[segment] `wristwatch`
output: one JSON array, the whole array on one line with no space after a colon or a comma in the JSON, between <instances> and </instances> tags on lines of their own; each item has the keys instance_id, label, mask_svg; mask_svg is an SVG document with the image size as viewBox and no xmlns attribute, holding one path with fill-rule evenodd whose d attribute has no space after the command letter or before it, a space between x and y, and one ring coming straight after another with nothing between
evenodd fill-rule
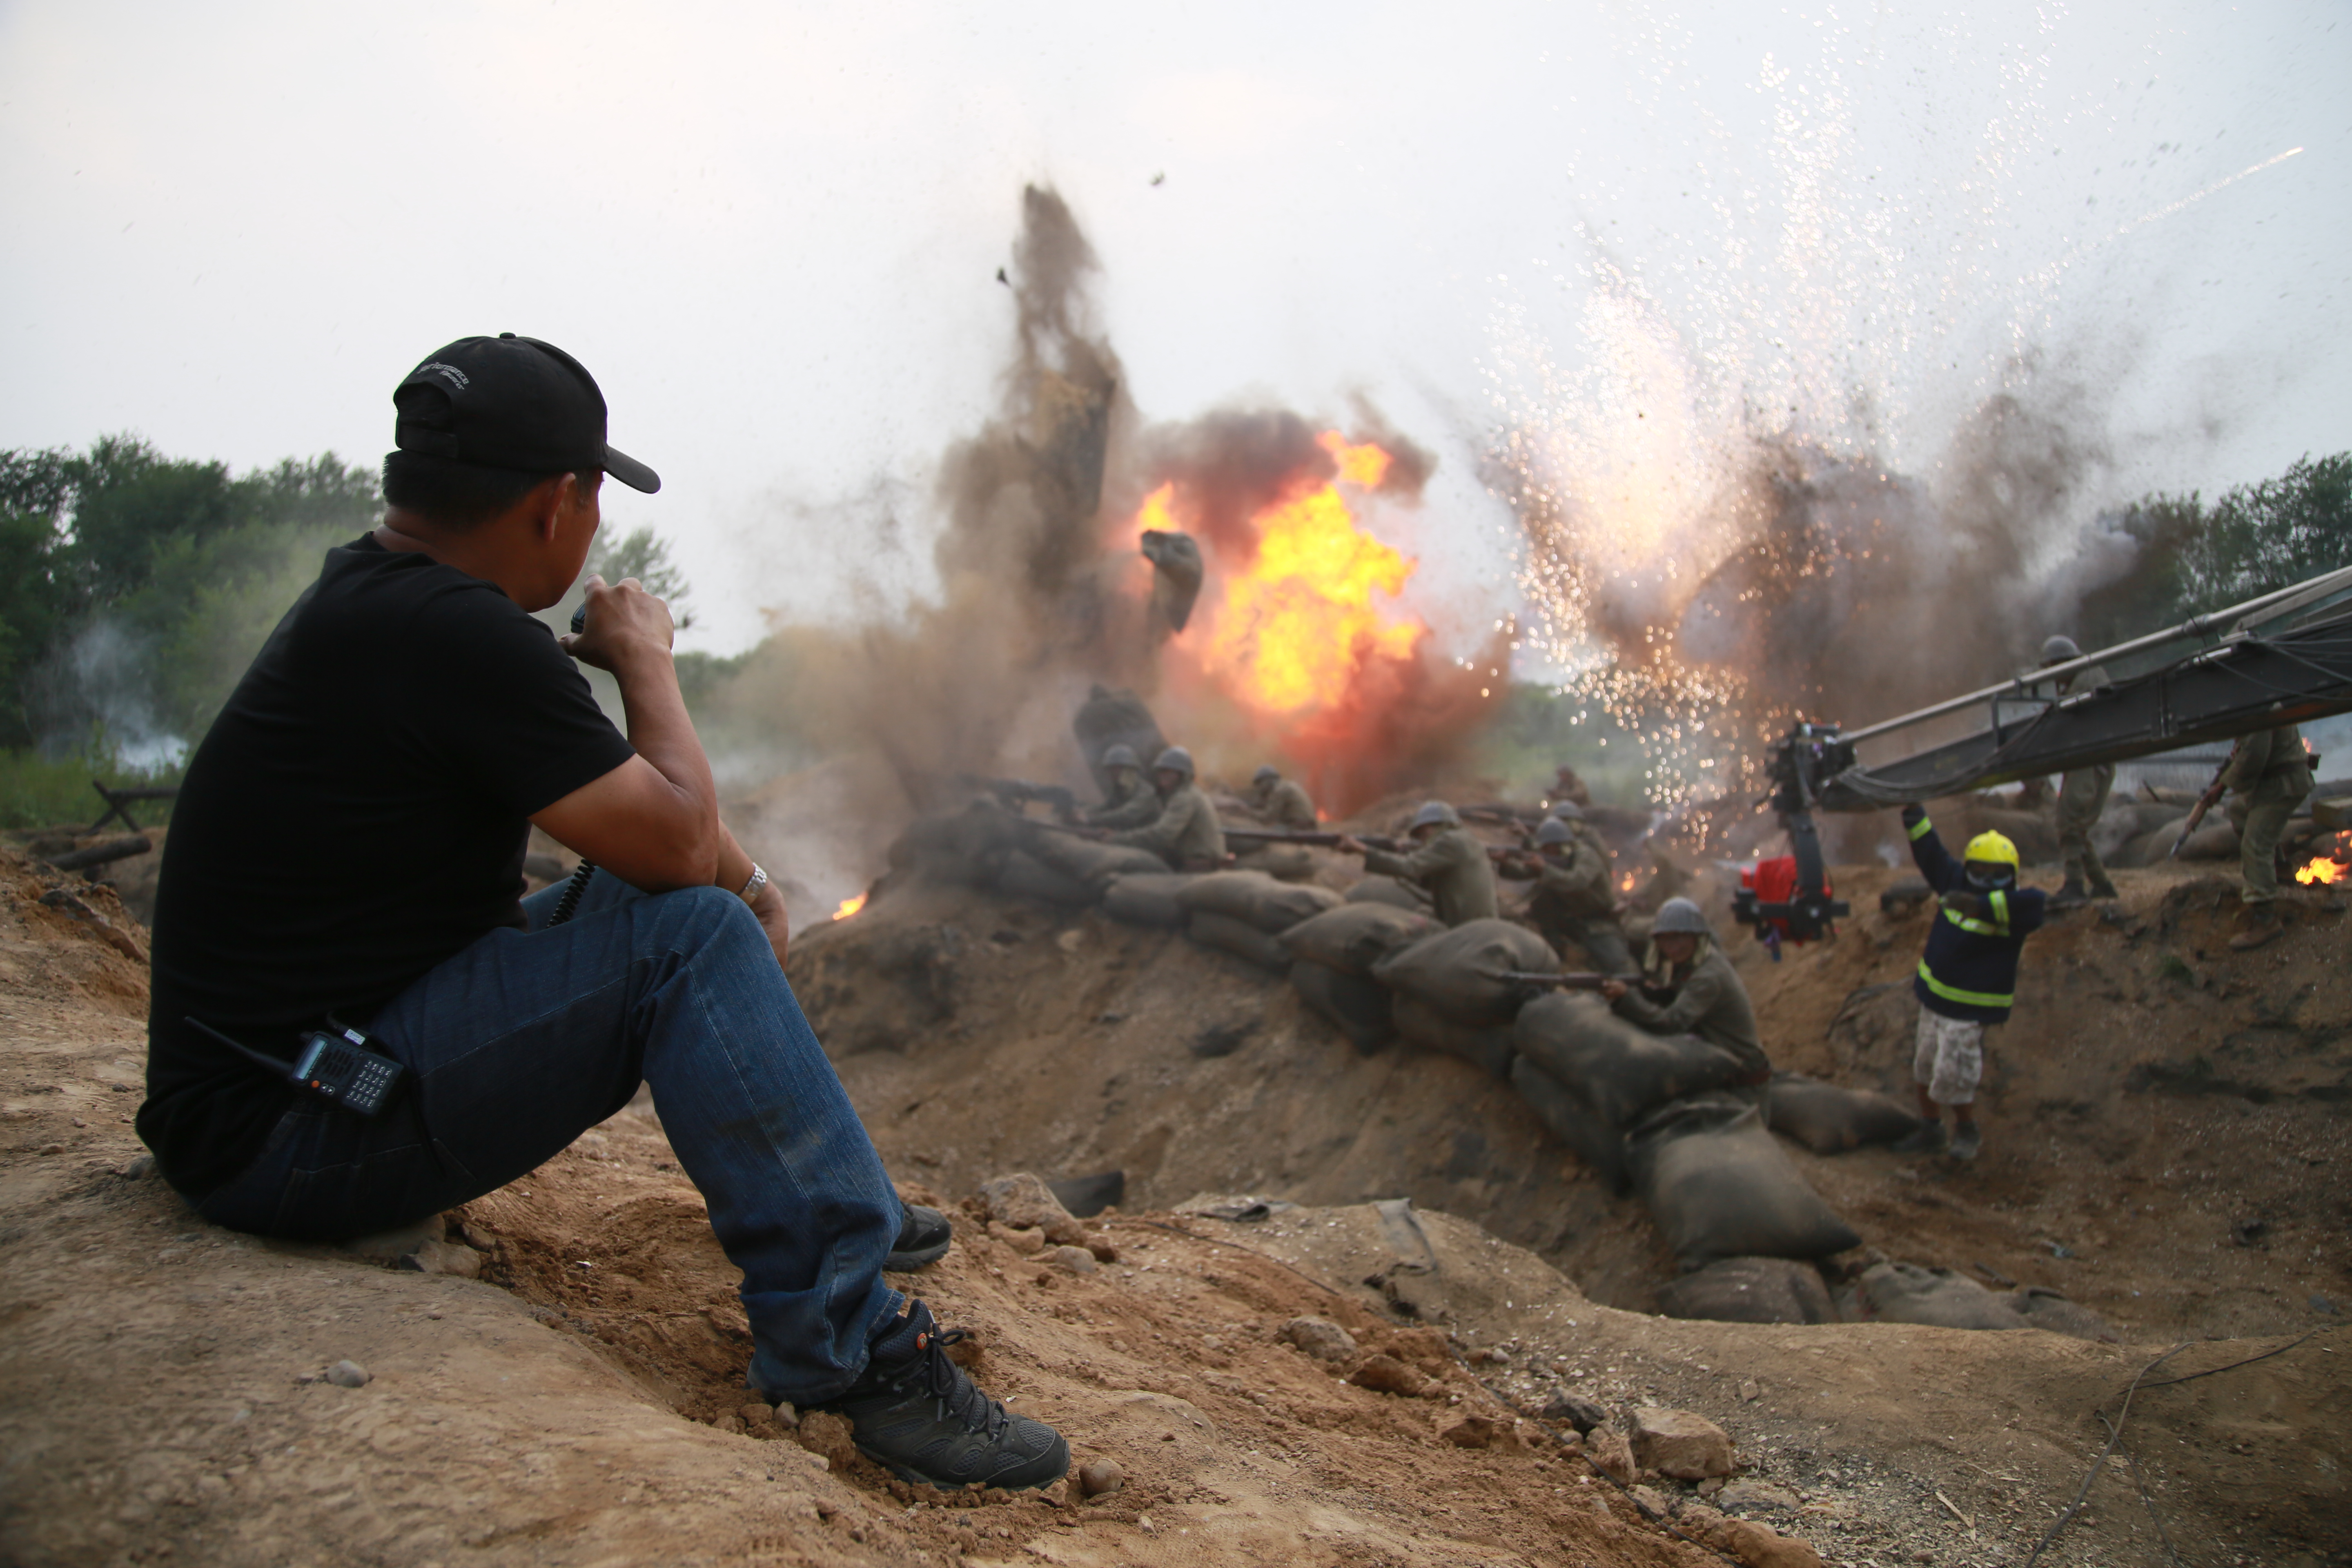
<instances>
[{"instance_id":1,"label":"wristwatch","mask_svg":"<svg viewBox=\"0 0 2352 1568\"><path fill-rule=\"evenodd\" d=\"M771 880L767 872L754 861L750 878L738 894L746 904L753 903Z\"/></svg>"}]
</instances>

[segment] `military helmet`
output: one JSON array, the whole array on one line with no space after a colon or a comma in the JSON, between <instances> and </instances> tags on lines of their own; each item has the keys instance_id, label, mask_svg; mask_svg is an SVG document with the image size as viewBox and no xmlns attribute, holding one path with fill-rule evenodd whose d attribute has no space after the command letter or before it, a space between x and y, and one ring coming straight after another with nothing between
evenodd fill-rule
<instances>
[{"instance_id":1,"label":"military helmet","mask_svg":"<svg viewBox=\"0 0 2352 1568\"><path fill-rule=\"evenodd\" d=\"M1270 764L1261 764L1253 776L1253 784L1262 785L1276 782L1280 777L1278 770Z\"/></svg>"},{"instance_id":2,"label":"military helmet","mask_svg":"<svg viewBox=\"0 0 2352 1568\"><path fill-rule=\"evenodd\" d=\"M1140 759L1133 748L1123 743L1111 745L1102 755L1101 765L1106 769L1123 767L1139 769L1141 765Z\"/></svg>"},{"instance_id":3,"label":"military helmet","mask_svg":"<svg viewBox=\"0 0 2352 1568\"><path fill-rule=\"evenodd\" d=\"M1582 822L1586 817L1581 806L1572 801L1561 801L1552 805L1549 813L1549 817L1570 822Z\"/></svg>"},{"instance_id":4,"label":"military helmet","mask_svg":"<svg viewBox=\"0 0 2352 1568\"><path fill-rule=\"evenodd\" d=\"M1538 827L1535 837L1538 847L1570 843L1575 836L1569 821L1556 816L1546 818Z\"/></svg>"},{"instance_id":5,"label":"military helmet","mask_svg":"<svg viewBox=\"0 0 2352 1568\"><path fill-rule=\"evenodd\" d=\"M2046 666L2082 658L2082 650L2073 639L2063 635L2053 635L2046 639L2042 648L2042 663Z\"/></svg>"},{"instance_id":6,"label":"military helmet","mask_svg":"<svg viewBox=\"0 0 2352 1568\"><path fill-rule=\"evenodd\" d=\"M1686 898L1678 897L1667 900L1660 908L1653 924L1653 935L1679 934L1707 934L1708 928L1703 912L1694 901Z\"/></svg>"},{"instance_id":7,"label":"military helmet","mask_svg":"<svg viewBox=\"0 0 2352 1568\"><path fill-rule=\"evenodd\" d=\"M1153 763L1154 772L1171 770L1179 772L1188 780L1195 776L1195 768L1192 757L1187 749L1181 746L1171 745L1162 752Z\"/></svg>"},{"instance_id":8,"label":"military helmet","mask_svg":"<svg viewBox=\"0 0 2352 1568\"><path fill-rule=\"evenodd\" d=\"M1438 825L1451 827L1459 826L1460 819L1454 808L1444 801L1433 800L1423 803L1409 823L1408 831L1416 831L1425 826Z\"/></svg>"}]
</instances>

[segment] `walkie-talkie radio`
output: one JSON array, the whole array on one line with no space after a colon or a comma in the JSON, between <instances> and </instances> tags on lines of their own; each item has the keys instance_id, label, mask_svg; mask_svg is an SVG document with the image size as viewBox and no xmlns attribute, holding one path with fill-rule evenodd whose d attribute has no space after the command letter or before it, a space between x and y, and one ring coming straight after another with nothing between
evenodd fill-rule
<instances>
[{"instance_id":1,"label":"walkie-talkie radio","mask_svg":"<svg viewBox=\"0 0 2352 1568\"><path fill-rule=\"evenodd\" d=\"M407 1071L402 1063L370 1049L370 1037L330 1017L332 1029L302 1031L303 1050L293 1064L252 1049L191 1016L184 1020L259 1065L285 1078L295 1087L366 1117L379 1113Z\"/></svg>"}]
</instances>

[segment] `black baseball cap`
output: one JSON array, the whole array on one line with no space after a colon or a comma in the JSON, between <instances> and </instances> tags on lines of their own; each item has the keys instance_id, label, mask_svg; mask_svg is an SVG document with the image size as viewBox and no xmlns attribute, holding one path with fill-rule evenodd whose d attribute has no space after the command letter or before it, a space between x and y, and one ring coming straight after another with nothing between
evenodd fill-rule
<instances>
[{"instance_id":1,"label":"black baseball cap","mask_svg":"<svg viewBox=\"0 0 2352 1568\"><path fill-rule=\"evenodd\" d=\"M575 358L549 342L508 332L460 339L430 354L395 389L395 445L400 450L474 466L549 474L595 468L644 493L657 492L661 480L653 469L606 443L607 406L595 381Z\"/></svg>"}]
</instances>

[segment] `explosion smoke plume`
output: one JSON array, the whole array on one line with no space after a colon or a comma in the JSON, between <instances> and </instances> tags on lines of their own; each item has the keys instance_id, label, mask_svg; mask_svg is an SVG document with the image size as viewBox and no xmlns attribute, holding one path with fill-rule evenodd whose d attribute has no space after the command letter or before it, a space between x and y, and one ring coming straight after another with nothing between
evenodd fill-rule
<instances>
[{"instance_id":1,"label":"explosion smoke plume","mask_svg":"<svg viewBox=\"0 0 2352 1568\"><path fill-rule=\"evenodd\" d=\"M1338 480L1384 504L1415 505L1433 461L1366 407L1356 410L1353 445L1286 410L1220 411L1189 422L1140 429L1090 301L1098 262L1066 204L1053 191L1029 187L1011 268L1016 333L997 416L944 454L936 493L945 523L934 550L939 595L814 660L808 673L829 688L834 732L871 742L888 761L908 802L919 808L946 803L960 773L1006 773L1078 784L1087 774L1069 738L1068 719L1092 683L1134 688L1154 702L1165 732L1192 744L1207 767L1253 765L1270 751L1288 756L1339 811L1434 773L1478 725L1502 681L1435 655L1418 621L1358 626L1314 653L1342 668L1307 705L1269 704L1234 676L1234 639L1250 637L1249 668L1272 668L1284 587L1261 580L1274 571L1268 519L1289 507L1321 507ZM1208 569L1199 615L1183 594L1155 593L1142 547L1182 571L1165 537L1146 541L1137 522L1149 495L1161 501L1140 526L1188 533ZM1381 580L1391 596L1412 565L1363 532L1345 508L1334 522L1358 548L1402 562ZM1345 569L1318 557L1294 566L1295 580Z\"/></svg>"}]
</instances>

